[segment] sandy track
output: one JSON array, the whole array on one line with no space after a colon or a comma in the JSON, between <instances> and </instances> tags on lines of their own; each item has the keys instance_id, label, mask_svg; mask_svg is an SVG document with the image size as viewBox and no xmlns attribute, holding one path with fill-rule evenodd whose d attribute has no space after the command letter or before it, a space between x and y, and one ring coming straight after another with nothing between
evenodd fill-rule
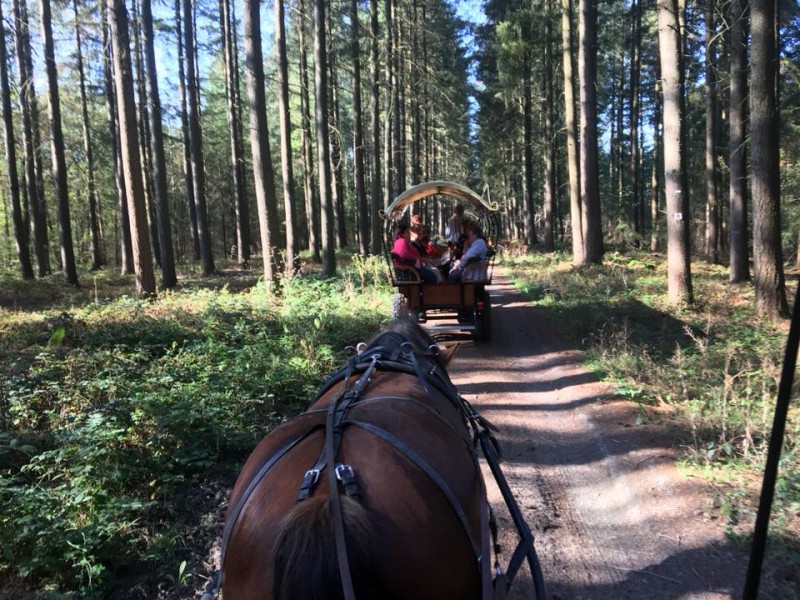
<instances>
[{"instance_id":1,"label":"sandy track","mask_svg":"<svg viewBox=\"0 0 800 600\"><path fill-rule=\"evenodd\" d=\"M675 467L674 437L660 424L639 424L636 404L614 399L610 387L599 382L580 365L581 353L570 349L503 278L497 276L491 289L493 305L492 343L463 345L449 371L460 392L499 428L505 456L503 469L535 537L550 599L712 599L740 597L747 564L746 553L730 545L708 505L708 485L681 475ZM532 598L532 586L525 566L511 589L511 598ZM500 510L506 564L516 544L509 516ZM502 498L494 486L489 485L492 504L501 508Z\"/></svg>"}]
</instances>

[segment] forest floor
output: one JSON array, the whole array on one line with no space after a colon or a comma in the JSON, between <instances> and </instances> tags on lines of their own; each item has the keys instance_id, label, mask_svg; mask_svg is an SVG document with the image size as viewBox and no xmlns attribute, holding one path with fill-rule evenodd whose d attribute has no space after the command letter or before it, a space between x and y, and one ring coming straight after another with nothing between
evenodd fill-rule
<instances>
[{"instance_id":1,"label":"forest floor","mask_svg":"<svg viewBox=\"0 0 800 600\"><path fill-rule=\"evenodd\" d=\"M505 458L502 469L533 533L547 588L547 598L562 600L615 599L716 599L741 597L748 561L749 546L735 542L718 507L713 506L711 484L684 472L678 465L682 436L681 425L666 411L615 398L612 388L589 373L581 363L581 353L570 348L504 277L496 277L492 289L492 343L463 345L449 369L457 389L497 427ZM503 503L499 491L489 483L490 499L499 512L504 554L501 564L507 565L517 542L510 516L502 510ZM778 598L773 584L787 575L780 566L766 558L760 598ZM529 571L524 565L511 588L510 598L533 598Z\"/></svg>"}]
</instances>

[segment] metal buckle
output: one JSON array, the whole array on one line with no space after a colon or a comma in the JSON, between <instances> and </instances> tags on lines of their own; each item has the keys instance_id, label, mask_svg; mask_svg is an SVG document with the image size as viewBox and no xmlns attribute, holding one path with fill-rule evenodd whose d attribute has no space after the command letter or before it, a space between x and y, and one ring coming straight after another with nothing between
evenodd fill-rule
<instances>
[{"instance_id":1,"label":"metal buckle","mask_svg":"<svg viewBox=\"0 0 800 600\"><path fill-rule=\"evenodd\" d=\"M309 469L305 474L303 480L303 487L314 486L318 482L320 474L320 469Z\"/></svg>"},{"instance_id":2,"label":"metal buckle","mask_svg":"<svg viewBox=\"0 0 800 600\"><path fill-rule=\"evenodd\" d=\"M335 468L335 472L337 479L345 483L352 480L355 476L352 467L348 464L339 463Z\"/></svg>"}]
</instances>

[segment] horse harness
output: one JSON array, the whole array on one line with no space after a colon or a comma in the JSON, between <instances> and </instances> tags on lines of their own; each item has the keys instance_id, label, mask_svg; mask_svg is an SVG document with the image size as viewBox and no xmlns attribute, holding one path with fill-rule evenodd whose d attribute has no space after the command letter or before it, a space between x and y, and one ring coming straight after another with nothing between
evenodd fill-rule
<instances>
[{"instance_id":1,"label":"horse harness","mask_svg":"<svg viewBox=\"0 0 800 600\"><path fill-rule=\"evenodd\" d=\"M502 599L526 556L533 576L537 598L544 598L544 586L540 568L533 546L533 537L499 467L500 455L499 445L492 433L494 426L477 412L457 391L447 375L432 359L438 350L434 344L424 352L419 350L405 337L395 332L386 332L380 336L373 345L355 354L342 369L332 374L310 402L309 408L340 382L343 387L328 404L326 410L323 447L319 457L302 478L297 496L297 503L310 498L326 470L332 522L340 575L345 600L356 600L349 566L339 486L347 496L359 500L361 495L354 468L337 460L345 426L356 426L380 438L406 457L428 476L445 496L476 552L476 562L480 575L483 600ZM457 409L467 423L477 468L477 447L481 448L509 509L521 540L504 574L498 560L501 549L498 543L496 522L488 502L483 478L479 477L481 487L480 536L478 540L458 499L441 476L425 459L392 433L371 423L346 418L351 407L361 399L376 371L400 372L415 375L432 403L434 399L431 389L435 388ZM211 578L201 600L212 600L218 597L223 583L223 567L227 548L234 529L252 493L270 469L288 452L321 426L317 424L286 443L261 466L244 491L231 511L223 533L219 571ZM488 540L491 534L495 553L494 582L488 564ZM394 344L379 343L387 336L394 337ZM392 397L369 397L370 401L392 399ZM358 379L350 386L351 379L357 375Z\"/></svg>"}]
</instances>

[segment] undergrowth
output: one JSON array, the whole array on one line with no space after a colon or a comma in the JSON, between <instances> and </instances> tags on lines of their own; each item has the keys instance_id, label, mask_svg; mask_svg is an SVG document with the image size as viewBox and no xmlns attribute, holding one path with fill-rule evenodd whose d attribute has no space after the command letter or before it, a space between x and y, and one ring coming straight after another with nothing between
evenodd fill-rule
<instances>
[{"instance_id":1,"label":"undergrowth","mask_svg":"<svg viewBox=\"0 0 800 600\"><path fill-rule=\"evenodd\" d=\"M327 281L312 275L286 280L274 287L252 282L236 293L224 285L217 289L188 289L163 294L153 302L124 297L82 303L72 295L68 303L34 311L0 310L0 573L6 581L16 582L15 590L35 591L31 597L104 598L135 569L148 570L161 590L186 586L198 566L186 548L201 527L215 491L229 488L240 465L260 438L276 424L302 410L325 376L344 361L346 347L369 338L389 316L390 291L380 259L356 260L341 278ZM36 292L45 300L44 283L36 282Z\"/></svg>"},{"instance_id":2,"label":"undergrowth","mask_svg":"<svg viewBox=\"0 0 800 600\"><path fill-rule=\"evenodd\" d=\"M675 441L686 449L686 461L716 474L740 470L749 475L737 478L723 501L731 506L729 513L753 512L758 484L752 485L763 468L788 330L788 323L775 323L759 318L754 312L752 286L728 284L726 268L698 263L693 264L694 307L677 308L666 305L666 264L662 257L608 253L603 265L574 268L566 255L539 255L504 259L519 288L533 300L537 310L574 344L586 351L588 365L604 379L613 382L619 395L643 404L667 407L684 423L685 436ZM800 538L800 413L794 401L786 433L774 510L774 523Z\"/></svg>"}]
</instances>

